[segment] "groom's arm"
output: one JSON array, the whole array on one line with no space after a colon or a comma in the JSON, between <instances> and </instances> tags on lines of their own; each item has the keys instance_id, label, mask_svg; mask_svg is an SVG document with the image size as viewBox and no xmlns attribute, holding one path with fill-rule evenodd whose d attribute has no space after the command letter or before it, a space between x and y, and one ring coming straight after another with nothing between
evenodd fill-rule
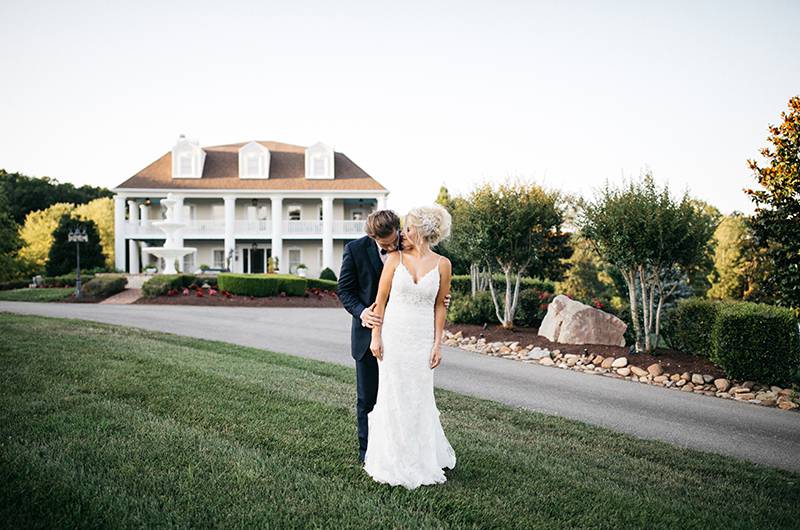
<instances>
[{"instance_id":1,"label":"groom's arm","mask_svg":"<svg viewBox=\"0 0 800 530\"><path fill-rule=\"evenodd\" d=\"M341 302L347 311L360 320L363 311L367 308L358 296L358 284L356 266L350 248L349 244L344 247L343 258L337 288L337 294Z\"/></svg>"}]
</instances>

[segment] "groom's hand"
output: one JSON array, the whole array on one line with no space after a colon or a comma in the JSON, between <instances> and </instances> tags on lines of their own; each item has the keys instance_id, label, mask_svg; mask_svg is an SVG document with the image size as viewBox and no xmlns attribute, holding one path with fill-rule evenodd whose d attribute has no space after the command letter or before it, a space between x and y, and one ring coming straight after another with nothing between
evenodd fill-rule
<instances>
[{"instance_id":1,"label":"groom's hand","mask_svg":"<svg viewBox=\"0 0 800 530\"><path fill-rule=\"evenodd\" d=\"M382 318L378 314L373 311L376 306L376 302L371 305L362 312L361 317L362 326L369 328L373 328L382 324Z\"/></svg>"},{"instance_id":2,"label":"groom's hand","mask_svg":"<svg viewBox=\"0 0 800 530\"><path fill-rule=\"evenodd\" d=\"M448 293L445 298L444 300L444 304L446 309L449 309L449 305L451 300L451 295Z\"/></svg>"}]
</instances>

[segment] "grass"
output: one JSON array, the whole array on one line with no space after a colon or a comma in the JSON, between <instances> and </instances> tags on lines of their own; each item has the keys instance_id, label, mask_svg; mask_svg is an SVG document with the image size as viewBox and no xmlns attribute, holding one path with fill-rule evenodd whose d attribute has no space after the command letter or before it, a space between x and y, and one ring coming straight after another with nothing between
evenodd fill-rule
<instances>
[{"instance_id":1,"label":"grass","mask_svg":"<svg viewBox=\"0 0 800 530\"><path fill-rule=\"evenodd\" d=\"M65 288L34 288L36 289L26 288L0 291L0 300L9 301L19 301L42 302L58 301L66 298L75 291L75 287L67 287Z\"/></svg>"},{"instance_id":2,"label":"grass","mask_svg":"<svg viewBox=\"0 0 800 530\"><path fill-rule=\"evenodd\" d=\"M287 527L662 528L797 528L800 476L722 456L698 452L437 389L435 393L443 425L459 459L446 484L410 490L375 483L357 464L354 369L235 345L91 322L0 313L0 519L5 527Z\"/></svg>"}]
</instances>

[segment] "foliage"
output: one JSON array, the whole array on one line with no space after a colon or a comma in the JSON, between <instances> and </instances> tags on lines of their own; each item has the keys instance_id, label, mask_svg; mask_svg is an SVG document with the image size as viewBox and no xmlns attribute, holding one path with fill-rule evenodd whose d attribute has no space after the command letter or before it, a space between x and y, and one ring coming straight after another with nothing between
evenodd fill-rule
<instances>
[{"instance_id":1,"label":"foliage","mask_svg":"<svg viewBox=\"0 0 800 530\"><path fill-rule=\"evenodd\" d=\"M764 251L758 256L769 262L770 273L765 279L765 286L779 305L800 308L800 96L794 96L788 101L789 110L781 113L782 122L779 126L770 125L768 141L772 146L759 150L767 163L763 166L753 159L747 161L762 189L745 191L757 205L752 221L756 246Z\"/></svg>"},{"instance_id":2,"label":"foliage","mask_svg":"<svg viewBox=\"0 0 800 530\"><path fill-rule=\"evenodd\" d=\"M108 297L118 293L124 290L127 283L127 278L123 275L118 275L110 275L96 276L83 285L82 289L84 294L91 297L102 298Z\"/></svg>"},{"instance_id":3,"label":"foliage","mask_svg":"<svg viewBox=\"0 0 800 530\"><path fill-rule=\"evenodd\" d=\"M665 313L663 335L670 347L683 352L706 357L710 356L712 349L712 329L716 320L721 304L716 301L697 298L693 298L679 301L675 307Z\"/></svg>"},{"instance_id":4,"label":"foliage","mask_svg":"<svg viewBox=\"0 0 800 530\"><path fill-rule=\"evenodd\" d=\"M271 274L262 275L254 274L221 273L217 275L219 288L234 294L259 297L274 296L284 293L288 296L304 296L308 284L307 279L293 275Z\"/></svg>"},{"instance_id":5,"label":"foliage","mask_svg":"<svg viewBox=\"0 0 800 530\"><path fill-rule=\"evenodd\" d=\"M505 278L505 288L502 296L494 287L493 282L488 282L497 318L505 328L513 327L513 319L518 302L521 278L525 274L540 276L552 267L552 263L568 256L570 251L561 228L563 213L558 192L548 191L538 185L519 182L507 182L495 188L488 184L481 185L465 199L456 203L453 219L454 227L452 241L464 258L472 263L480 263L491 275L495 271L501 271Z\"/></svg>"},{"instance_id":6,"label":"foliage","mask_svg":"<svg viewBox=\"0 0 800 530\"><path fill-rule=\"evenodd\" d=\"M715 250L713 258L714 268L708 276L710 287L707 293L708 297L718 299L744 299L746 295L751 289L751 280L749 272L752 268L752 257L748 252L751 236L747 219L741 213L734 213L723 218L714 232Z\"/></svg>"},{"instance_id":7,"label":"foliage","mask_svg":"<svg viewBox=\"0 0 800 530\"><path fill-rule=\"evenodd\" d=\"M74 288L26 288L4 291L0 291L0 300L9 301L32 302L43 302L60 301L68 297L74 293Z\"/></svg>"},{"instance_id":8,"label":"foliage","mask_svg":"<svg viewBox=\"0 0 800 530\"><path fill-rule=\"evenodd\" d=\"M327 291L336 291L338 285L337 281L321 279L306 278L307 284L307 289L315 288Z\"/></svg>"},{"instance_id":9,"label":"foliage","mask_svg":"<svg viewBox=\"0 0 800 530\"><path fill-rule=\"evenodd\" d=\"M637 181L631 181L618 188L613 188L607 183L594 201L586 205L580 219L582 235L591 241L600 256L618 268L626 283L637 350L651 351L658 342L661 310L681 284L679 277L691 278L701 270L711 251L711 237L717 220L685 192L680 200L672 199L667 186L660 190L656 186L651 173L646 173ZM637 303L637 294L641 294L641 304ZM636 293L637 279L640 293ZM655 340L650 339L654 332Z\"/></svg>"},{"instance_id":10,"label":"foliage","mask_svg":"<svg viewBox=\"0 0 800 530\"><path fill-rule=\"evenodd\" d=\"M782 383L790 380L800 365L800 337L798 337L798 323L791 309L768 305L745 302L729 302L722 304L712 329L712 349L711 360L732 378L749 379L771 383Z\"/></svg>"},{"instance_id":11,"label":"foliage","mask_svg":"<svg viewBox=\"0 0 800 530\"><path fill-rule=\"evenodd\" d=\"M20 257L41 266L45 266L53 241L53 233L63 215L72 212L75 204L67 203L56 203L42 210L32 211L25 217L23 227L19 230L23 245L19 252Z\"/></svg>"},{"instance_id":12,"label":"foliage","mask_svg":"<svg viewBox=\"0 0 800 530\"><path fill-rule=\"evenodd\" d=\"M0 282L0 291L18 289L23 288L27 288L30 283L30 279L15 279L17 280L12 280Z\"/></svg>"},{"instance_id":13,"label":"foliage","mask_svg":"<svg viewBox=\"0 0 800 530\"><path fill-rule=\"evenodd\" d=\"M336 282L337 281L337 277L334 271L328 267L325 267L320 273L319 279L323 280L327 280Z\"/></svg>"},{"instance_id":14,"label":"foliage","mask_svg":"<svg viewBox=\"0 0 800 530\"><path fill-rule=\"evenodd\" d=\"M590 242L578 234L574 234L571 241L573 252L572 256L566 261L567 269L563 281L557 282L555 292L565 294L572 299L581 301L588 304L595 300L601 300L605 306L621 307L621 300L617 295L617 291L615 283L608 271L609 267L598 255ZM616 299L615 304L611 302Z\"/></svg>"},{"instance_id":15,"label":"foliage","mask_svg":"<svg viewBox=\"0 0 800 530\"><path fill-rule=\"evenodd\" d=\"M65 287L75 287L77 280L77 276L75 272L54 276L47 276L43 278L43 285L48 288ZM82 283L87 282L94 278L94 274L85 273L82 269L81 276Z\"/></svg>"},{"instance_id":16,"label":"foliage","mask_svg":"<svg viewBox=\"0 0 800 530\"><path fill-rule=\"evenodd\" d=\"M107 267L114 267L114 239L115 235L114 226L114 208L113 199L109 197L101 197L84 204L78 204L72 213L73 217L83 220L90 220L94 222L98 231Z\"/></svg>"},{"instance_id":17,"label":"foliage","mask_svg":"<svg viewBox=\"0 0 800 530\"><path fill-rule=\"evenodd\" d=\"M80 204L87 203L101 197L110 197L114 195L107 188L84 185L76 188L72 183L60 183L55 179L48 177L35 178L18 173L9 173L0 168L0 194L7 197L11 209L10 212L16 223L22 224L29 213L44 210L58 203L71 203Z\"/></svg>"},{"instance_id":18,"label":"foliage","mask_svg":"<svg viewBox=\"0 0 800 530\"><path fill-rule=\"evenodd\" d=\"M435 202L446 208L453 218L453 223L451 229L451 237L438 243L436 250L439 254L449 259L451 263L453 274L464 274L468 272L471 263L460 249L457 239L454 239L453 235L456 229L456 208L464 202L462 198L453 198L446 187L442 185Z\"/></svg>"},{"instance_id":19,"label":"foliage","mask_svg":"<svg viewBox=\"0 0 800 530\"><path fill-rule=\"evenodd\" d=\"M142 294L146 297L154 297L166 295L172 289L182 289L195 283L195 276L187 274L160 274L154 276L143 283L142 288Z\"/></svg>"},{"instance_id":20,"label":"foliage","mask_svg":"<svg viewBox=\"0 0 800 530\"><path fill-rule=\"evenodd\" d=\"M553 291L545 291L535 288L527 288L520 291L518 308L515 317L515 323L525 327L539 327L547 312L548 305L552 300L554 296Z\"/></svg>"},{"instance_id":21,"label":"foliage","mask_svg":"<svg viewBox=\"0 0 800 530\"><path fill-rule=\"evenodd\" d=\"M483 291L478 293L473 297L468 294L453 294L448 312L448 320L453 323L482 325L488 323L497 323L496 310L491 295L488 291Z\"/></svg>"},{"instance_id":22,"label":"foliage","mask_svg":"<svg viewBox=\"0 0 800 530\"><path fill-rule=\"evenodd\" d=\"M53 242L48 255L48 259L45 268L48 275L65 274L75 269L77 261L76 257L78 252L76 243L67 241L69 232L79 226L85 228L88 241L80 244L80 258L81 268L104 267L106 263L96 226L92 220L79 221L72 218L69 213L64 213L61 218L57 227L53 232Z\"/></svg>"},{"instance_id":23,"label":"foliage","mask_svg":"<svg viewBox=\"0 0 800 530\"><path fill-rule=\"evenodd\" d=\"M520 277L520 289L527 289L531 288L543 291L555 292L555 285L552 281L526 277ZM469 295L471 291L470 286L471 277L468 275L453 275L451 278L451 292L456 292ZM496 289L501 289L505 283L505 277L501 274L493 274L493 282Z\"/></svg>"}]
</instances>

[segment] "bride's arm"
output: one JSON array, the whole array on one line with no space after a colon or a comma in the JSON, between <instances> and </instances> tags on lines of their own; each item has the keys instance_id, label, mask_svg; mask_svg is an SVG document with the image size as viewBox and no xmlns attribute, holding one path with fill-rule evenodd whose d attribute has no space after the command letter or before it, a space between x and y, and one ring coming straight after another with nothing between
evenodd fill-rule
<instances>
[{"instance_id":1,"label":"bride's arm","mask_svg":"<svg viewBox=\"0 0 800 530\"><path fill-rule=\"evenodd\" d=\"M445 303L445 298L449 295L452 271L452 266L450 260L446 258L442 258L439 268L441 275L440 285L435 304L434 316L435 326L434 343L431 354L431 369L435 368L440 364L441 358L441 347L442 337L446 320L447 310Z\"/></svg>"},{"instance_id":2,"label":"bride's arm","mask_svg":"<svg viewBox=\"0 0 800 530\"><path fill-rule=\"evenodd\" d=\"M392 252L388 257L384 265L379 282L378 291L373 312L382 319L384 315L386 305L390 293L393 276L400 261L399 256L399 252ZM377 325L372 328L372 339L370 349L375 357L382 361L383 351L381 332L381 325Z\"/></svg>"}]
</instances>

